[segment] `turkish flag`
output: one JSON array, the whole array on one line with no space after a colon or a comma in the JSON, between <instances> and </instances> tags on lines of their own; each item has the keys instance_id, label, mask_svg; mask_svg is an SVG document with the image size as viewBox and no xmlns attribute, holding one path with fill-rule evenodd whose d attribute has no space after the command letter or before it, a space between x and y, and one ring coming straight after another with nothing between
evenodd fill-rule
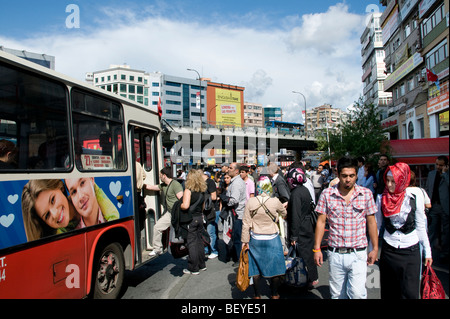
<instances>
[{"instance_id":1,"label":"turkish flag","mask_svg":"<svg viewBox=\"0 0 450 319\"><path fill-rule=\"evenodd\" d=\"M158 115L161 120L162 117L162 112L163 114L162 108L162 104L160 96L159 98L157 107L158 111Z\"/></svg>"},{"instance_id":2,"label":"turkish flag","mask_svg":"<svg viewBox=\"0 0 450 319\"><path fill-rule=\"evenodd\" d=\"M427 76L427 80L431 82L434 82L438 81L438 76L432 72L432 71L427 68L426 70Z\"/></svg>"}]
</instances>

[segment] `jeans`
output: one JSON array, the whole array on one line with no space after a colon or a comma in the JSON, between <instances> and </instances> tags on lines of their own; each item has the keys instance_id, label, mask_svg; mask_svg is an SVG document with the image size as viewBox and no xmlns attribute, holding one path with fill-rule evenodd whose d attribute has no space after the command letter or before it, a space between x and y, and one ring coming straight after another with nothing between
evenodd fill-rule
<instances>
[{"instance_id":1,"label":"jeans","mask_svg":"<svg viewBox=\"0 0 450 319\"><path fill-rule=\"evenodd\" d=\"M367 250L357 251L345 254L341 254L337 252L328 251L330 278L329 276L331 299L366 299L367 297L366 283L367 273Z\"/></svg>"},{"instance_id":2,"label":"jeans","mask_svg":"<svg viewBox=\"0 0 450 319\"><path fill-rule=\"evenodd\" d=\"M209 249L211 254L217 254L218 256L217 244L217 240L218 224L220 211L216 211L215 217L216 216L215 220L208 223L207 228L206 228L209 235L211 239L210 248L206 247L205 248L205 253L209 253Z\"/></svg>"},{"instance_id":3,"label":"jeans","mask_svg":"<svg viewBox=\"0 0 450 319\"><path fill-rule=\"evenodd\" d=\"M232 237L233 245L235 249L236 255L237 260L239 260L242 247L241 239L242 229L242 219L235 219L233 222Z\"/></svg>"}]
</instances>

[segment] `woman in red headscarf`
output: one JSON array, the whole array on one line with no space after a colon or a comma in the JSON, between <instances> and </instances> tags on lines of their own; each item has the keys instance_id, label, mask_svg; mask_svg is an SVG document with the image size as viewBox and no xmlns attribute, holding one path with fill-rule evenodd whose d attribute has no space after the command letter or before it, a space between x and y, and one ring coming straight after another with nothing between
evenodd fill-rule
<instances>
[{"instance_id":1,"label":"woman in red headscarf","mask_svg":"<svg viewBox=\"0 0 450 319\"><path fill-rule=\"evenodd\" d=\"M382 248L379 267L380 271L381 299L420 299L420 283L422 260L421 250L424 250L425 264L432 264L431 250L426 228L426 216L424 210L423 198L414 196L408 187L410 179L410 167L404 163L398 163L388 167L384 175L385 187L383 194L379 195L377 199L379 210L379 225L384 224L384 230Z\"/></svg>"}]
</instances>

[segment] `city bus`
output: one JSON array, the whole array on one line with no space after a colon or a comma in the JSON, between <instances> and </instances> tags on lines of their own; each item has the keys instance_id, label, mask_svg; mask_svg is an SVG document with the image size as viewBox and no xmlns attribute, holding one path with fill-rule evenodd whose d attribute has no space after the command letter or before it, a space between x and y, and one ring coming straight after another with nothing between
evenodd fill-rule
<instances>
[{"instance_id":1,"label":"city bus","mask_svg":"<svg viewBox=\"0 0 450 319\"><path fill-rule=\"evenodd\" d=\"M138 167L144 170L146 184L158 184L163 161L160 113L149 108L84 82L73 79L27 60L0 51L0 298L117 298L123 285L125 270L132 270L148 261L152 237L152 225L162 212L158 194L139 191L136 186Z\"/></svg>"}]
</instances>

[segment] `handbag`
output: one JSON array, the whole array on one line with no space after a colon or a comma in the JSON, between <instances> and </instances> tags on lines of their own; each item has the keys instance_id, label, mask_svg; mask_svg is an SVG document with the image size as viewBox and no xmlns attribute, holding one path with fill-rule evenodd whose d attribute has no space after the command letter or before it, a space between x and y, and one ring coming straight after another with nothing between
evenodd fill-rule
<instances>
[{"instance_id":1,"label":"handbag","mask_svg":"<svg viewBox=\"0 0 450 319\"><path fill-rule=\"evenodd\" d=\"M237 288L241 291L245 291L248 288L250 280L248 274L248 266L249 268L248 261L249 263L248 255L248 251L243 249L242 249L240 254L239 265L236 277L236 284Z\"/></svg>"},{"instance_id":2,"label":"handbag","mask_svg":"<svg viewBox=\"0 0 450 319\"><path fill-rule=\"evenodd\" d=\"M422 299L445 299L445 292L441 282L434 271L428 264L422 275L421 288L421 295Z\"/></svg>"},{"instance_id":3,"label":"handbag","mask_svg":"<svg viewBox=\"0 0 450 319\"><path fill-rule=\"evenodd\" d=\"M170 251L171 255L172 253L173 258L178 259L188 255L189 253L189 251L185 243L184 242L182 243L171 242L169 243Z\"/></svg>"},{"instance_id":4,"label":"handbag","mask_svg":"<svg viewBox=\"0 0 450 319\"><path fill-rule=\"evenodd\" d=\"M297 287L302 287L306 286L307 282L307 273L305 265L303 258L299 257L296 252L297 250L297 245L290 247L288 253L285 258L286 270L285 282L288 286Z\"/></svg>"},{"instance_id":5,"label":"handbag","mask_svg":"<svg viewBox=\"0 0 450 319\"><path fill-rule=\"evenodd\" d=\"M202 227L201 233L201 237L204 247L209 247L211 243L211 239L209 234L205 228L206 227Z\"/></svg>"}]
</instances>

